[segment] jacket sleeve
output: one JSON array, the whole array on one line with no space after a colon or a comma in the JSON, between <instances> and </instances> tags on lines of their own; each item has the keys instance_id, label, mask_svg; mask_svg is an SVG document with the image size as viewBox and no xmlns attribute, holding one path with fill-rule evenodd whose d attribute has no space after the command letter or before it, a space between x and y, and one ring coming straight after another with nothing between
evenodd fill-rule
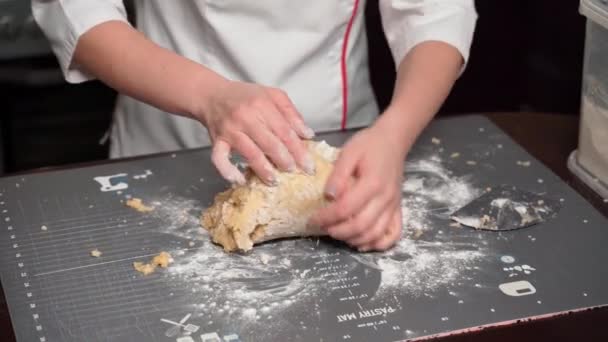
<instances>
[{"instance_id":1,"label":"jacket sleeve","mask_svg":"<svg viewBox=\"0 0 608 342\"><path fill-rule=\"evenodd\" d=\"M58 60L66 80L71 83L78 83L94 79L73 62L73 56L77 42L82 35L95 26L104 22L117 20L128 23L126 11L122 0L32 0L32 11L36 21L47 37Z\"/></svg>"},{"instance_id":2,"label":"jacket sleeve","mask_svg":"<svg viewBox=\"0 0 608 342\"><path fill-rule=\"evenodd\" d=\"M379 4L383 27L394 59L397 66L412 48L418 44L427 41L438 41L446 43L456 48L461 54L466 65L468 60L477 18L477 14L473 0L380 0ZM461 72L465 69L464 65Z\"/></svg>"}]
</instances>

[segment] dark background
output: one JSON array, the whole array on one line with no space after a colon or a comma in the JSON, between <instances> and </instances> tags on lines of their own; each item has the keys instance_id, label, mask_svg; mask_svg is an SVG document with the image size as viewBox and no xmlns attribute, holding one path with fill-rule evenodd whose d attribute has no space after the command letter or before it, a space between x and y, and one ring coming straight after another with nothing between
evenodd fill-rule
<instances>
[{"instance_id":1,"label":"dark background","mask_svg":"<svg viewBox=\"0 0 608 342\"><path fill-rule=\"evenodd\" d=\"M585 17L578 13L579 0L525 0L489 1L477 0L476 5L479 17L468 66L443 108L441 114L473 112L539 111L578 114L584 45L585 27ZM380 104L386 104L390 99L394 77L392 70L394 66L380 26L380 20L376 1L369 1L366 9L369 31L372 78Z\"/></svg>"},{"instance_id":2,"label":"dark background","mask_svg":"<svg viewBox=\"0 0 608 342\"><path fill-rule=\"evenodd\" d=\"M498 1L477 1L479 19L469 65L442 109L440 115L450 115L464 113L511 112L515 111L563 113L569 115L578 115L584 43L585 18L578 13L579 1L518 0ZM2 158L4 172L15 172L54 165L103 159L107 153L107 145L98 144L110 123L116 93L96 81L74 86L62 82L53 55L47 56L0 61L0 93L3 99L0 114L0 131L3 148ZM394 65L383 35L376 1L371 0L367 2L366 15L368 28L372 82L381 106L385 106L390 98L394 81ZM14 74L28 77L9 77Z\"/></svg>"}]
</instances>

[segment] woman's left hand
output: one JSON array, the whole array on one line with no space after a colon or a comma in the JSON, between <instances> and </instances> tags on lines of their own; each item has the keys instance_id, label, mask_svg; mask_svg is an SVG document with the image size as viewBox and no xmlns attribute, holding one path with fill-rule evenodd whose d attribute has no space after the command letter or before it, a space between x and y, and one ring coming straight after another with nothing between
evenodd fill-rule
<instances>
[{"instance_id":1,"label":"woman's left hand","mask_svg":"<svg viewBox=\"0 0 608 342\"><path fill-rule=\"evenodd\" d=\"M321 209L311 218L311 222L325 229L331 237L345 242L360 251L385 250L391 247L400 239L402 230L401 207L401 187L406 149L400 146L399 139L393 138L378 123L357 133L345 145L341 151L333 171L328 180L325 191L327 196L332 200L327 206Z\"/></svg>"}]
</instances>

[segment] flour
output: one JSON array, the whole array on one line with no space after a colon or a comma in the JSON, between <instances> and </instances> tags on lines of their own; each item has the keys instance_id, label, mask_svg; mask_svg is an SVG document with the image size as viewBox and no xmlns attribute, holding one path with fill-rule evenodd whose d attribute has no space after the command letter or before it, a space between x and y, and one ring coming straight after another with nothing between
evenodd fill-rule
<instances>
[{"instance_id":1,"label":"flour","mask_svg":"<svg viewBox=\"0 0 608 342\"><path fill-rule=\"evenodd\" d=\"M428 159L420 160L409 163L406 168L406 178L402 187L403 195L402 201L403 215L403 225L405 229L412 228L422 230L427 230L431 228L429 225L432 217L449 218L450 213L468 203L479 195L480 191L474 188L466 177L455 177L443 166L439 157L434 156Z\"/></svg>"},{"instance_id":2,"label":"flour","mask_svg":"<svg viewBox=\"0 0 608 342\"><path fill-rule=\"evenodd\" d=\"M162 232L185 240L175 251L168 251L176 257L174 263L163 274L171 278L171 283L186 289L193 307L198 316L220 315L232 323L253 324L261 320L266 324L280 324L279 317L296 306L302 310L319 310L319 301L326 301L347 292L354 293L358 288L349 286L367 276L382 279L375 288L369 289L368 298L428 296L439 290L450 291L455 284L472 282L468 272L476 267L475 263L485 256L484 243L462 241L453 233L463 229L449 227L449 217L452 212L474 199L480 192L464 177L455 176L445 168L440 158L432 157L407 163L402 202L405 237L389 252L361 254L349 251L343 246L334 246L313 238L276 241L259 245L247 254L227 253L210 242L207 232L200 228L199 218L203 208L199 202L175 196L161 199L146 199L157 208L149 214L164 222ZM411 239L412 231L417 231L416 239Z\"/></svg>"},{"instance_id":3,"label":"flour","mask_svg":"<svg viewBox=\"0 0 608 342\"><path fill-rule=\"evenodd\" d=\"M407 164L405 181L402 188L403 192L402 206L403 210L403 224L407 236L393 248L377 261L382 269L381 291L406 293L411 296L419 296L437 289L450 283L462 275L467 268L484 256L484 251L478 246L457 241L452 237L445 237L441 229L426 241L408 239L407 230L414 230L423 240L428 233L433 233L439 220L447 220L452 212L464 206L479 195L480 191L472 186L468 178L455 176L443 166L440 157L434 156L427 159L415 161Z\"/></svg>"},{"instance_id":4,"label":"flour","mask_svg":"<svg viewBox=\"0 0 608 342\"><path fill-rule=\"evenodd\" d=\"M314 252L314 242L307 240L302 241L292 240L273 245L261 245L246 255L225 253L222 248L211 244L206 232L200 231L195 233L201 240L202 245L197 249L187 251L184 256L177 258L175 262L166 272L172 283L196 291L191 294L192 311L196 317L222 317L233 324L245 327L249 325L259 326L260 322L264 322L264 326L268 328L272 326L279 328L283 321L272 319L294 306L308 302L310 298L315 298L328 293L326 285L320 272L301 263Z\"/></svg>"},{"instance_id":5,"label":"flour","mask_svg":"<svg viewBox=\"0 0 608 342\"><path fill-rule=\"evenodd\" d=\"M200 202L195 200L173 195L169 195L162 198L149 200L155 209L149 213L150 216L159 220L162 222L161 228L161 232L177 236L182 238L193 239L200 239L200 214L204 209Z\"/></svg>"}]
</instances>

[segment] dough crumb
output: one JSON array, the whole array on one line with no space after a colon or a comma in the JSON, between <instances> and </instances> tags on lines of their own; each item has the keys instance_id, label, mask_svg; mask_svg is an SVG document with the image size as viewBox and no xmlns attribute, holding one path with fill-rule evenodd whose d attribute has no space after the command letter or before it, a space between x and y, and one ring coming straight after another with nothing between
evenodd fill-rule
<instances>
[{"instance_id":1,"label":"dough crumb","mask_svg":"<svg viewBox=\"0 0 608 342\"><path fill-rule=\"evenodd\" d=\"M137 198L131 198L126 201L126 205L138 211L143 213L150 212L154 210L154 207L147 206L143 203L141 199Z\"/></svg>"},{"instance_id":2,"label":"dough crumb","mask_svg":"<svg viewBox=\"0 0 608 342\"><path fill-rule=\"evenodd\" d=\"M48 228L46 227L48 226L42 225L41 228L42 231L47 231Z\"/></svg>"},{"instance_id":3,"label":"dough crumb","mask_svg":"<svg viewBox=\"0 0 608 342\"><path fill-rule=\"evenodd\" d=\"M454 153L452 153L450 157L453 159L458 158L460 155L460 153L456 152Z\"/></svg>"},{"instance_id":4,"label":"dough crumb","mask_svg":"<svg viewBox=\"0 0 608 342\"><path fill-rule=\"evenodd\" d=\"M169 253L163 251L158 255L153 258L152 263L157 266L164 268L167 268L169 264L173 261Z\"/></svg>"},{"instance_id":5,"label":"dough crumb","mask_svg":"<svg viewBox=\"0 0 608 342\"><path fill-rule=\"evenodd\" d=\"M470 165L474 165L478 164L474 161L470 160L465 162L467 163L465 164Z\"/></svg>"},{"instance_id":6,"label":"dough crumb","mask_svg":"<svg viewBox=\"0 0 608 342\"><path fill-rule=\"evenodd\" d=\"M157 255L153 258L151 262L146 264L142 262L134 262L133 267L139 272L145 275L149 275L155 271L157 267L167 268L169 264L173 262L173 260L170 254L164 251L162 251Z\"/></svg>"},{"instance_id":7,"label":"dough crumb","mask_svg":"<svg viewBox=\"0 0 608 342\"><path fill-rule=\"evenodd\" d=\"M154 272L155 270L155 266L151 264L145 264L141 262L134 262L133 265L134 268L139 272L145 275L148 275Z\"/></svg>"},{"instance_id":8,"label":"dough crumb","mask_svg":"<svg viewBox=\"0 0 608 342\"><path fill-rule=\"evenodd\" d=\"M102 254L102 252L97 249L93 249L90 253L91 256L94 257L99 258Z\"/></svg>"},{"instance_id":9,"label":"dough crumb","mask_svg":"<svg viewBox=\"0 0 608 342\"><path fill-rule=\"evenodd\" d=\"M432 143L436 145L439 145L441 142L441 140L435 137L434 136L431 140Z\"/></svg>"},{"instance_id":10,"label":"dough crumb","mask_svg":"<svg viewBox=\"0 0 608 342\"><path fill-rule=\"evenodd\" d=\"M195 246L195 242L193 241L191 241L188 243L189 247L194 247Z\"/></svg>"},{"instance_id":11,"label":"dough crumb","mask_svg":"<svg viewBox=\"0 0 608 342\"><path fill-rule=\"evenodd\" d=\"M531 164L531 162L529 161L519 161L519 159L516 163L517 165L525 167L529 167Z\"/></svg>"}]
</instances>

